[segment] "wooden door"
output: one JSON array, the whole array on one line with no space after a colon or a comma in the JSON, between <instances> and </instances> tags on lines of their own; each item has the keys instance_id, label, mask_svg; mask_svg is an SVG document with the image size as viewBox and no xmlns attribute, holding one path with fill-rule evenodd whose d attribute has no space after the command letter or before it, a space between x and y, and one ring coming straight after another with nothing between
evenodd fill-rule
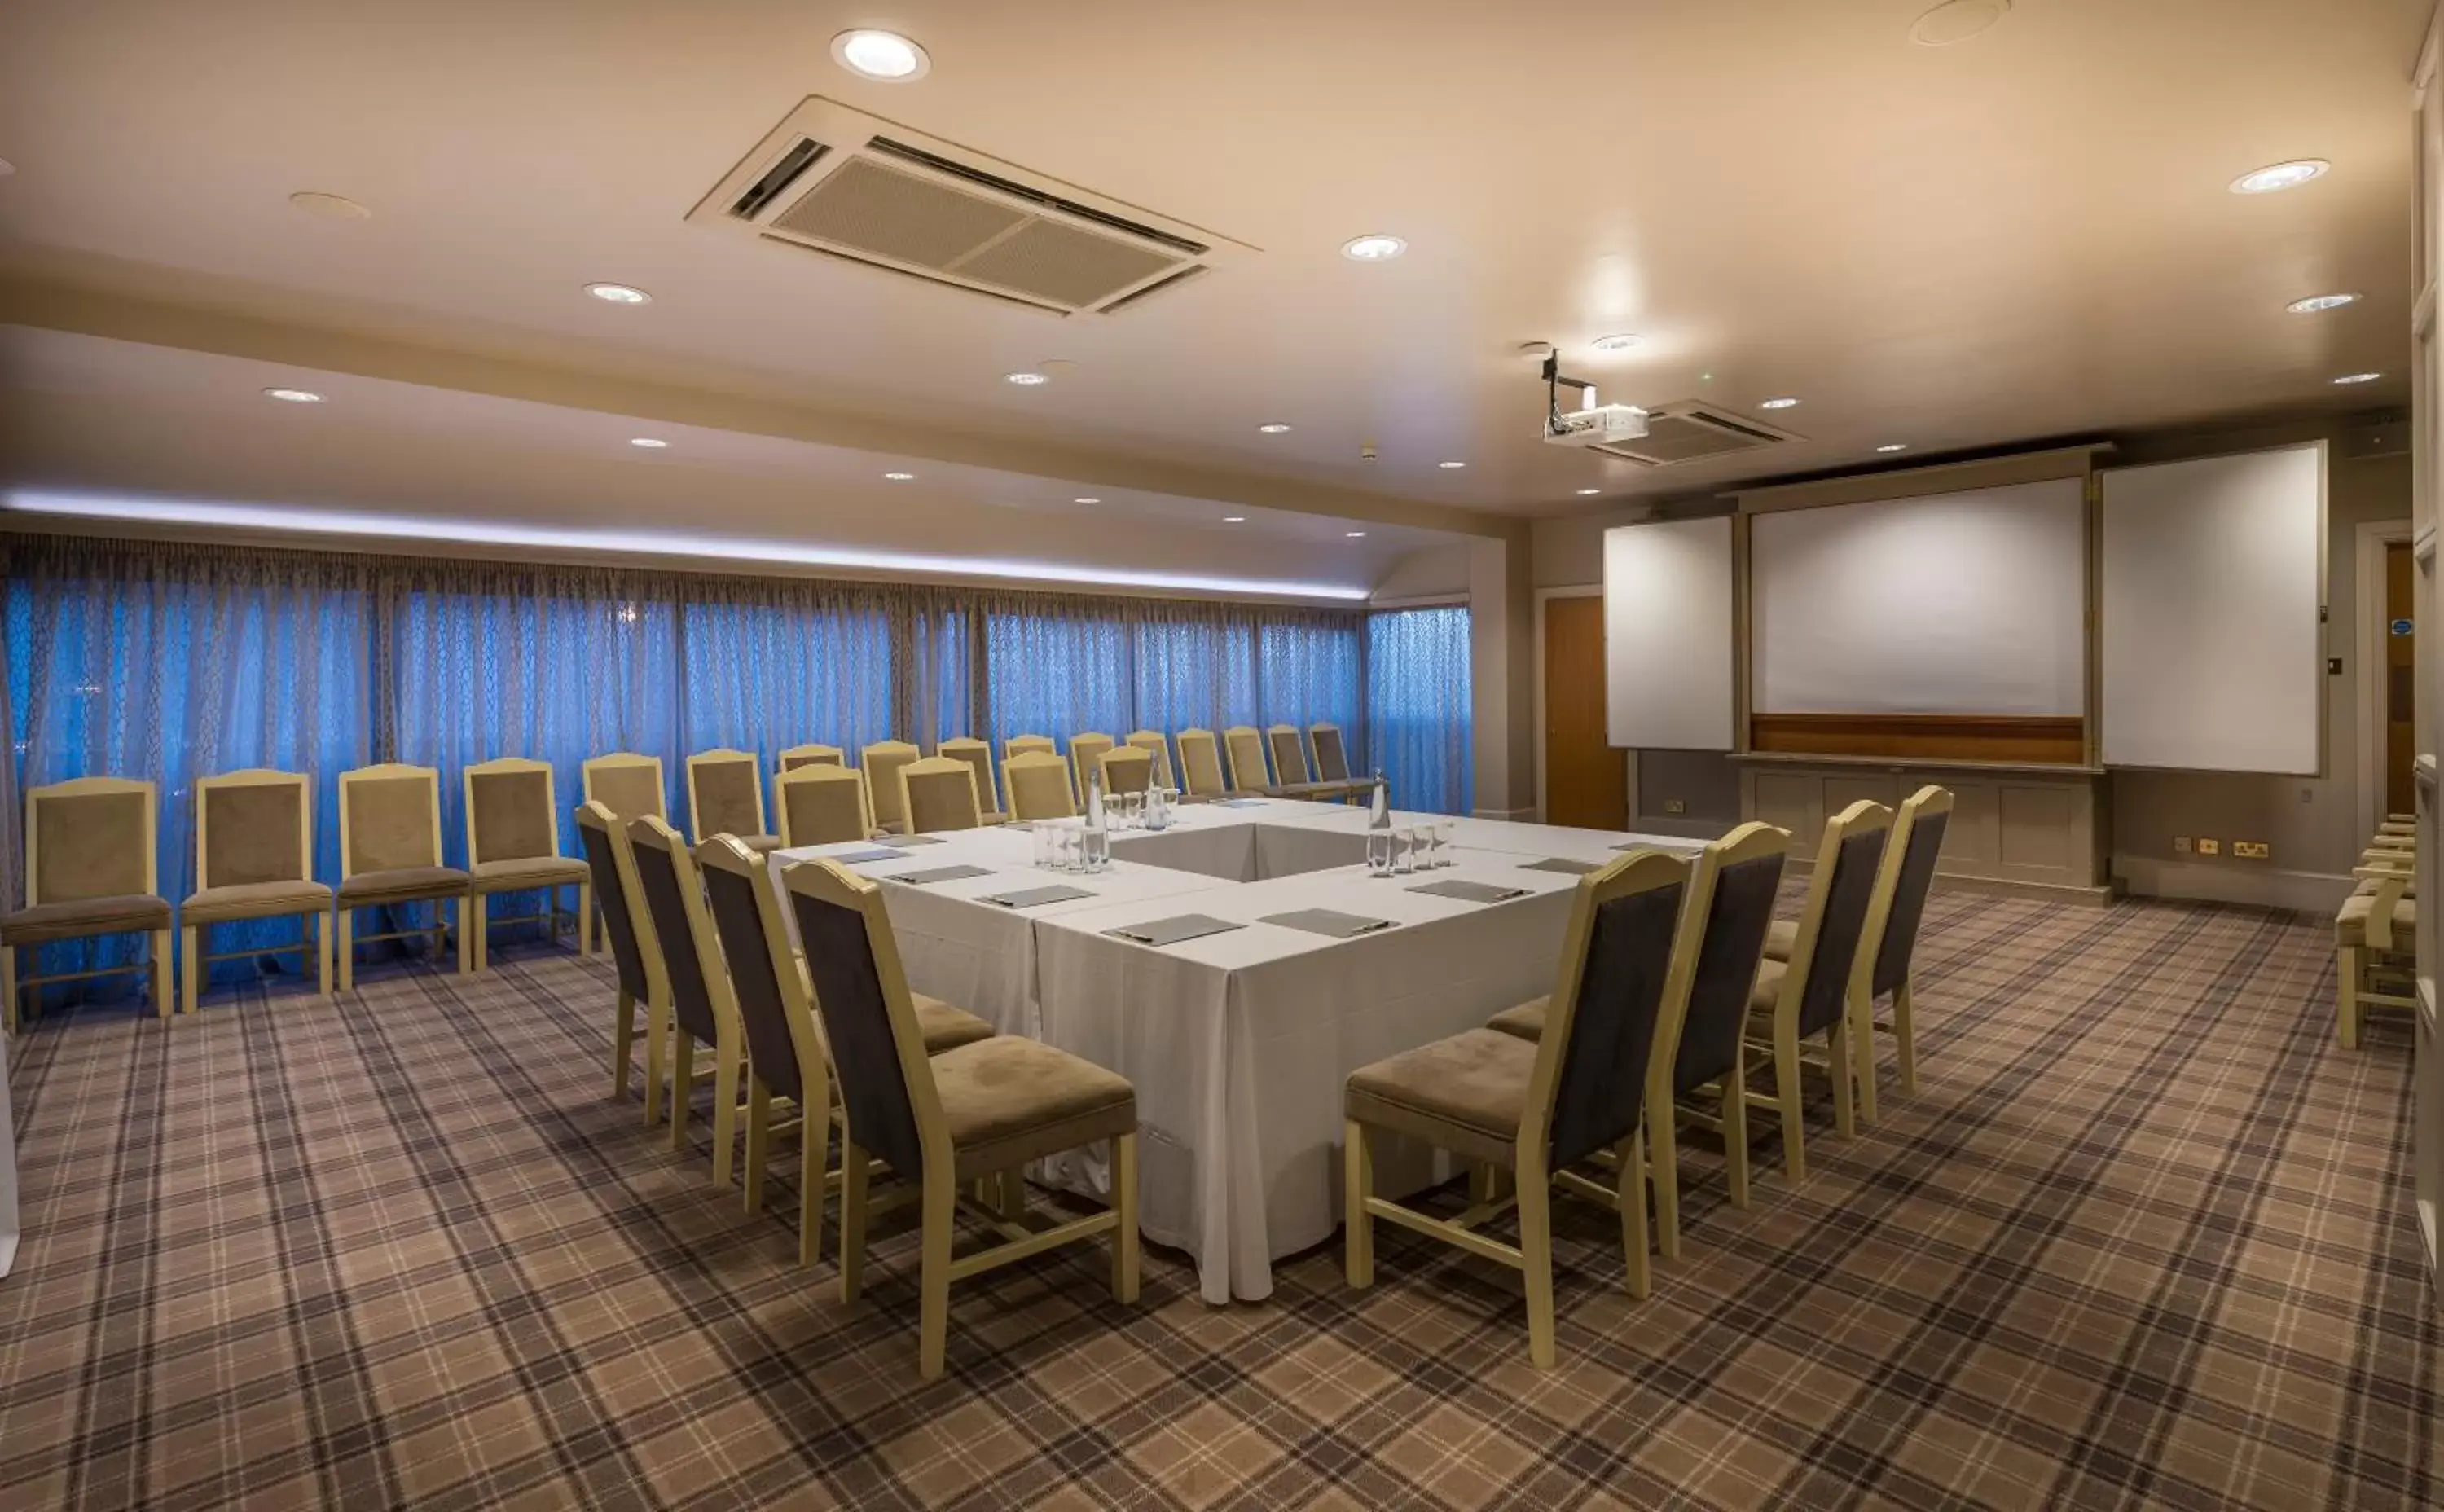
<instances>
[{"instance_id":1,"label":"wooden door","mask_svg":"<svg viewBox=\"0 0 2444 1512\"><path fill-rule=\"evenodd\" d=\"M2416 748L2414 715L2415 662L2415 622L2412 551L2406 543L2388 543L2385 557L2386 581L2384 638L2386 677L2386 814L2415 812L2414 764ZM2394 633L2404 626L2410 633Z\"/></svg>"},{"instance_id":2,"label":"wooden door","mask_svg":"<svg viewBox=\"0 0 2444 1512\"><path fill-rule=\"evenodd\" d=\"M1628 827L1625 752L1608 745L1605 713L1605 678L1602 601L1600 596L1555 597L1546 601L1545 655L1545 762L1546 822L1620 831Z\"/></svg>"}]
</instances>

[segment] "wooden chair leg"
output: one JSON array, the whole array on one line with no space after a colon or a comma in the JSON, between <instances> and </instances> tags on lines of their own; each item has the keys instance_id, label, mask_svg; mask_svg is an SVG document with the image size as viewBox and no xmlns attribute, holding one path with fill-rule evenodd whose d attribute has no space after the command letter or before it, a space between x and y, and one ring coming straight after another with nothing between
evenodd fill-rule
<instances>
[{"instance_id":1,"label":"wooden chair leg","mask_svg":"<svg viewBox=\"0 0 2444 1512\"><path fill-rule=\"evenodd\" d=\"M456 970L462 976L472 975L472 943L468 927L473 900L472 896L462 896L454 901L454 911L456 955ZM623 1090L625 1078L623 1057L620 1081Z\"/></svg>"},{"instance_id":2,"label":"wooden chair leg","mask_svg":"<svg viewBox=\"0 0 2444 1512\"><path fill-rule=\"evenodd\" d=\"M1857 1120L1851 1082L1852 1060L1846 1019L1837 1019L1826 1030L1827 1060L1831 1082L1837 1134L1845 1138L1856 1137Z\"/></svg>"},{"instance_id":3,"label":"wooden chair leg","mask_svg":"<svg viewBox=\"0 0 2444 1512\"><path fill-rule=\"evenodd\" d=\"M202 926L188 925L182 928L180 957L182 1010L191 1015L197 1011L199 992L200 959L205 930Z\"/></svg>"},{"instance_id":4,"label":"wooden chair leg","mask_svg":"<svg viewBox=\"0 0 2444 1512\"><path fill-rule=\"evenodd\" d=\"M1368 1288L1373 1281L1372 1218L1366 1205L1372 1194L1372 1163L1365 1126L1355 1119L1344 1120L1344 1271L1347 1283L1354 1288Z\"/></svg>"},{"instance_id":5,"label":"wooden chair leg","mask_svg":"<svg viewBox=\"0 0 2444 1512\"><path fill-rule=\"evenodd\" d=\"M1894 990L1893 1031L1896 1042L1900 1090L1905 1095L1915 1095L1917 1089L1911 982L1905 978Z\"/></svg>"},{"instance_id":6,"label":"wooden chair leg","mask_svg":"<svg viewBox=\"0 0 2444 1512\"><path fill-rule=\"evenodd\" d=\"M2339 946L2337 950L2338 1003L2338 1033L2341 1049L2351 1050L2358 1048L2361 1012L2359 991L2363 957L2361 947Z\"/></svg>"},{"instance_id":7,"label":"wooden chair leg","mask_svg":"<svg viewBox=\"0 0 2444 1512\"><path fill-rule=\"evenodd\" d=\"M617 991L612 1072L612 1097L619 1098L624 1097L630 1078L631 1058L636 1029L636 1002L633 994L623 986ZM465 936L461 933L461 972L466 968Z\"/></svg>"},{"instance_id":8,"label":"wooden chair leg","mask_svg":"<svg viewBox=\"0 0 2444 1512\"><path fill-rule=\"evenodd\" d=\"M1116 1301L1128 1306L1137 1303L1140 1289L1140 1246L1138 1211L1138 1172L1136 1134L1119 1135L1114 1142L1112 1165L1113 1200L1116 1226L1113 1232L1113 1292Z\"/></svg>"},{"instance_id":9,"label":"wooden chair leg","mask_svg":"<svg viewBox=\"0 0 2444 1512\"><path fill-rule=\"evenodd\" d=\"M318 992L327 1000L332 996L333 946L331 921L332 914L319 913L311 916L316 937L319 971L318 980Z\"/></svg>"},{"instance_id":10,"label":"wooden chair leg","mask_svg":"<svg viewBox=\"0 0 2444 1512\"><path fill-rule=\"evenodd\" d=\"M1802 1070L1795 1023L1777 1023L1775 1030L1774 1071L1786 1162L1785 1179L1793 1186L1805 1179L1805 1166L1802 1087Z\"/></svg>"},{"instance_id":11,"label":"wooden chair leg","mask_svg":"<svg viewBox=\"0 0 2444 1512\"><path fill-rule=\"evenodd\" d=\"M748 1091L743 1118L745 1146L741 1173L744 1212L754 1215L761 1207L769 1139L769 1090L764 1081L750 1071L747 1077Z\"/></svg>"},{"instance_id":12,"label":"wooden chair leg","mask_svg":"<svg viewBox=\"0 0 2444 1512\"><path fill-rule=\"evenodd\" d=\"M489 971L489 911L490 894L474 899L475 936L473 946L474 968L477 972Z\"/></svg>"},{"instance_id":13,"label":"wooden chair leg","mask_svg":"<svg viewBox=\"0 0 2444 1512\"><path fill-rule=\"evenodd\" d=\"M171 974L172 954L172 931L164 930L150 932L151 961L151 989L157 1014L163 1022L169 1022L174 1012Z\"/></svg>"},{"instance_id":14,"label":"wooden chair leg","mask_svg":"<svg viewBox=\"0 0 2444 1512\"><path fill-rule=\"evenodd\" d=\"M590 882L582 882L577 885L578 898L576 923L579 953L583 956L591 956L594 952L592 890Z\"/></svg>"},{"instance_id":15,"label":"wooden chair leg","mask_svg":"<svg viewBox=\"0 0 2444 1512\"><path fill-rule=\"evenodd\" d=\"M646 1039L646 1083L643 1101L643 1123L650 1128L662 1116L671 1016L668 1004L658 998L648 1002Z\"/></svg>"},{"instance_id":16,"label":"wooden chair leg","mask_svg":"<svg viewBox=\"0 0 2444 1512\"><path fill-rule=\"evenodd\" d=\"M1551 1368L1556 1357L1550 1222L1550 1179L1544 1171L1521 1169L1517 1173L1517 1220L1521 1242L1531 1362L1541 1368Z\"/></svg>"},{"instance_id":17,"label":"wooden chair leg","mask_svg":"<svg viewBox=\"0 0 2444 1512\"><path fill-rule=\"evenodd\" d=\"M801 1128L801 1159L799 1233L799 1260L802 1267L811 1268L820 1262L829 1129L827 1117L816 1122L802 1121Z\"/></svg>"},{"instance_id":18,"label":"wooden chair leg","mask_svg":"<svg viewBox=\"0 0 2444 1512\"><path fill-rule=\"evenodd\" d=\"M839 1265L842 1301L850 1305L858 1301L861 1288L861 1275L866 1246L865 1236L868 1155L852 1138L842 1137L841 1198L841 1254Z\"/></svg>"},{"instance_id":19,"label":"wooden chair leg","mask_svg":"<svg viewBox=\"0 0 2444 1512\"><path fill-rule=\"evenodd\" d=\"M19 1031L20 993L18 980L18 948L12 945L0 945L0 997L5 997L5 1006L0 1006L0 1026L5 1026L5 1032L12 1036Z\"/></svg>"},{"instance_id":20,"label":"wooden chair leg","mask_svg":"<svg viewBox=\"0 0 2444 1512\"><path fill-rule=\"evenodd\" d=\"M1634 1133L1615 1148L1619 1165L1616 1195L1620 1216L1626 1266L1626 1286L1631 1297L1642 1300L1651 1292L1651 1274L1648 1251L1649 1238L1645 1201L1645 1181L1640 1172L1647 1163L1643 1134Z\"/></svg>"},{"instance_id":21,"label":"wooden chair leg","mask_svg":"<svg viewBox=\"0 0 2444 1512\"><path fill-rule=\"evenodd\" d=\"M922 1215L920 1244L920 1380L934 1380L941 1374L946 1355L950 1267L955 1211L955 1185L947 1179L926 1182L920 1201Z\"/></svg>"},{"instance_id":22,"label":"wooden chair leg","mask_svg":"<svg viewBox=\"0 0 2444 1512\"><path fill-rule=\"evenodd\" d=\"M742 1056L733 1049L716 1046L717 1061L715 1079L715 1105L713 1115L714 1147L713 1166L713 1186L726 1189L730 1184L732 1167Z\"/></svg>"},{"instance_id":23,"label":"wooden chair leg","mask_svg":"<svg viewBox=\"0 0 2444 1512\"><path fill-rule=\"evenodd\" d=\"M1848 1064L1854 1067L1857 1084L1856 1114L1861 1122L1871 1125L1878 1120L1878 1074L1873 995L1862 987L1853 993L1855 1008L1846 1030L1851 1042Z\"/></svg>"},{"instance_id":24,"label":"wooden chair leg","mask_svg":"<svg viewBox=\"0 0 2444 1512\"><path fill-rule=\"evenodd\" d=\"M354 934L355 913L352 908L343 905L337 910L340 991L344 994L354 991Z\"/></svg>"},{"instance_id":25,"label":"wooden chair leg","mask_svg":"<svg viewBox=\"0 0 2444 1512\"><path fill-rule=\"evenodd\" d=\"M669 1116L671 1125L670 1147L675 1152L685 1150L686 1129L693 1104L693 1067L695 1041L690 1032L682 1027L676 1030L671 1078Z\"/></svg>"},{"instance_id":26,"label":"wooden chair leg","mask_svg":"<svg viewBox=\"0 0 2444 1512\"><path fill-rule=\"evenodd\" d=\"M1734 1067L1718 1085L1721 1096L1721 1120L1726 1154L1727 1182L1730 1198L1735 1208L1746 1208L1749 1205L1750 1156L1746 1094L1745 1045L1734 1047Z\"/></svg>"},{"instance_id":27,"label":"wooden chair leg","mask_svg":"<svg viewBox=\"0 0 2444 1512\"><path fill-rule=\"evenodd\" d=\"M1657 1235L1659 1251L1665 1260L1677 1260L1680 1252L1677 1192L1676 1110L1666 1089L1666 1096L1650 1099L1646 1114L1646 1181L1653 1189Z\"/></svg>"}]
</instances>

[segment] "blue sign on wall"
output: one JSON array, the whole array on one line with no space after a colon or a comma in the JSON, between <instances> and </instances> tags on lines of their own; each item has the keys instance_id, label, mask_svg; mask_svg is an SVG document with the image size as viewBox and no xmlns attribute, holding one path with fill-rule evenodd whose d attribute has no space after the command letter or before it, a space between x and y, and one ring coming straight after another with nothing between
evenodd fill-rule
<instances>
[{"instance_id":1,"label":"blue sign on wall","mask_svg":"<svg viewBox=\"0 0 2444 1512\"><path fill-rule=\"evenodd\" d=\"M2414 621L2406 618L2390 620L2390 633L2397 637L2412 636L2414 629Z\"/></svg>"}]
</instances>

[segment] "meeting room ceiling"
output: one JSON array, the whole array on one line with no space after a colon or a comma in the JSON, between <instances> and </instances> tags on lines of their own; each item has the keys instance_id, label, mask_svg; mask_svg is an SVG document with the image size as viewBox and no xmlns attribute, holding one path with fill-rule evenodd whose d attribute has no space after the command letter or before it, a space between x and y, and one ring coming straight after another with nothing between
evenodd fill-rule
<instances>
[{"instance_id":1,"label":"meeting room ceiling","mask_svg":"<svg viewBox=\"0 0 2444 1512\"><path fill-rule=\"evenodd\" d=\"M269 368L363 388L314 417L386 459L388 489L456 474L413 453L437 424L476 427L475 453L521 456L538 507L583 508L613 470L864 468L867 451L1007 475L1005 493L1181 500L1201 543L1217 501L1313 516L1316 550L1361 549L1338 526L1461 530L1756 478L2102 431L2406 401L2411 240L2409 73L2429 0L2016 0L1988 28L1944 46L1912 38L1931 0L1791 0L1539 8L1416 0L1216 6L901 0L887 11L771 0L318 6L296 0L15 0L0 28L0 319L29 328L0 350L57 470L127 487L191 459L229 489L345 462L257 392ZM1062 315L748 235L695 212L810 97L1216 247L1210 272L1107 313ZM1540 442L1544 393L1521 343L1543 341L1621 402L1698 401L1800 437L1725 459L1647 470ZM878 25L920 41L931 66L911 83L867 82L834 63L835 34ZM678 425L688 440L650 458L590 447L583 412ZM772 504L752 487L690 496L707 525L762 529ZM2307 157L2332 170L2288 193L2243 196L2226 186L2260 165ZM1361 263L1342 249L1370 233L1404 239L1404 256ZM2315 316L2285 306L2333 291L2363 297ZM627 306L586 296L602 281L651 293ZM433 390L473 396L444 424Z\"/></svg>"}]
</instances>

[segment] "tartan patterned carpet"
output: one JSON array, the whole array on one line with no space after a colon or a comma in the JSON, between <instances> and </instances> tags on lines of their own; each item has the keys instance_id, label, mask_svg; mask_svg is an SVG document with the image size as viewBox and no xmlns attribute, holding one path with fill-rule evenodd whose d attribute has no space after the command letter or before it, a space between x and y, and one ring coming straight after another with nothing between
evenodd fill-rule
<instances>
[{"instance_id":1,"label":"tartan patterned carpet","mask_svg":"<svg viewBox=\"0 0 2444 1512\"><path fill-rule=\"evenodd\" d=\"M474 984L410 968L365 972L358 998L335 1009L279 986L216 998L167 1031L139 1008L49 1017L10 1047L28 1243L0 1294L0 1506L1200 1507L2411 1506L2443 1497L2437 1317L2408 1190L2408 1027L2379 1021L2362 1054L2332 1048L2328 927L2305 916L2157 903L2097 911L1950 894L1935 899L1921 953L1922 1089L1901 1098L1887 1068L1883 1122L1852 1143L1813 1129L1809 1181L1786 1189L1770 1121L1759 1119L1755 1206L1731 1209L1704 1135L1683 1143L1686 1248L1642 1304L1625 1297L1610 1216L1562 1201L1560 1368L1529 1368L1515 1280L1384 1226L1374 1289L1345 1290L1335 1246L1284 1263L1270 1302L1209 1309L1180 1257L1150 1250L1141 1306L1113 1304L1101 1247L1061 1251L954 1288L948 1374L916 1383L915 1236L893 1215L861 1308L839 1305L831 1263L801 1272L784 1194L755 1218L607 1092L608 966L546 950L508 951Z\"/></svg>"}]
</instances>

